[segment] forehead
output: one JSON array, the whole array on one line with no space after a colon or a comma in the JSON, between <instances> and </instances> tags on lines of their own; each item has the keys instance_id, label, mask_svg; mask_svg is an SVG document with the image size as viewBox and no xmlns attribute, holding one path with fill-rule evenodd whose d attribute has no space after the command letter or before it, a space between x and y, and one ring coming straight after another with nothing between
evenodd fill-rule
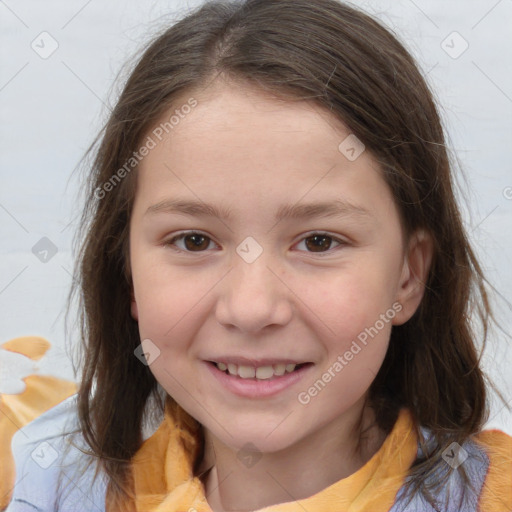
<instances>
[{"instance_id":1,"label":"forehead","mask_svg":"<svg viewBox=\"0 0 512 512\"><path fill-rule=\"evenodd\" d=\"M257 151L275 147L291 147L295 153L305 153L313 144L323 151L316 156L322 157L327 150L336 155L340 136L346 136L349 132L346 126L333 115L311 101L284 99L252 85L224 81L219 79L210 86L181 96L174 101L171 113L183 109L193 96L197 104L189 113L181 116L179 121L172 129L172 137L176 143L174 149L179 149L180 142L200 137L202 145L208 145L209 140L230 142L234 145L238 143L238 150ZM160 123L170 117L167 111L161 118ZM310 141L305 147L300 142Z\"/></svg>"},{"instance_id":2,"label":"forehead","mask_svg":"<svg viewBox=\"0 0 512 512\"><path fill-rule=\"evenodd\" d=\"M353 134L338 118L311 102L284 100L254 87L218 81L209 87L181 95L147 134L155 141L155 146L140 164L137 196L143 196L155 203L175 195L209 199L225 206L253 205L261 209L263 205L294 203L307 196L308 201L322 199L327 193L357 204L363 200L372 207L386 203L385 207L390 208L391 193L382 177L377 164L368 151L364 151L355 159L347 158L346 139L353 145Z\"/></svg>"}]
</instances>

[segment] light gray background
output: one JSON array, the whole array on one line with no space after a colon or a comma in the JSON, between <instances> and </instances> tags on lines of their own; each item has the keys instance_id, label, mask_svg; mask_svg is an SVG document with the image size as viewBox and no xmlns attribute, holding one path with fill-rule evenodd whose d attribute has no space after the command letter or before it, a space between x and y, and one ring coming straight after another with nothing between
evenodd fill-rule
<instances>
[{"instance_id":1,"label":"light gray background","mask_svg":"<svg viewBox=\"0 0 512 512\"><path fill-rule=\"evenodd\" d=\"M78 180L72 177L72 172L104 120L120 87L112 84L121 67L154 32L200 2L195 1L75 0L0 0L0 131L0 312L0 344L12 338L25 335L43 335L53 346L42 364L42 372L71 379L75 378L65 349L64 311L72 266L71 242L76 225ZM452 148L462 163L464 173L462 190L467 200L463 208L467 228L489 279L506 300L512 301L512 258L512 150L512 0L397 0L375 0L354 3L376 16L395 31L417 58L441 104ZM484 366L512 406L512 352L508 336L512 331L511 309L499 298L497 314L505 333L493 331L484 359ZM512 415L494 400L487 428L500 428L512 435ZM44 264L32 252L32 247L43 237L48 237L58 248L57 254ZM58 49L45 60L31 48L31 43L42 45L40 34L45 31L58 42ZM67 338L71 344L77 338L72 332ZM465 52L453 59L464 48L465 40L469 46Z\"/></svg>"}]
</instances>

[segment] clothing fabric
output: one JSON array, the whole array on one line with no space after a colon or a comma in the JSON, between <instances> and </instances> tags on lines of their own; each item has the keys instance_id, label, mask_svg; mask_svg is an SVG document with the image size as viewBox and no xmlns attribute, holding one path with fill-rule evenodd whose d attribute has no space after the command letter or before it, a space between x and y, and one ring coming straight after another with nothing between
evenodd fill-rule
<instances>
[{"instance_id":1,"label":"clothing fabric","mask_svg":"<svg viewBox=\"0 0 512 512\"><path fill-rule=\"evenodd\" d=\"M15 469L15 464L10 445L11 439L17 431L77 391L76 383L50 376L37 374L37 365L44 356L50 347L50 343L44 338L32 336L27 336L10 340L0 346L2 353L18 355L15 362L24 368L11 368L7 365L14 362L0 355L0 511L5 509L10 500L12 492L19 480L19 473ZM20 370L23 376L23 370L30 374L20 380Z\"/></svg>"},{"instance_id":2,"label":"clothing fabric","mask_svg":"<svg viewBox=\"0 0 512 512\"><path fill-rule=\"evenodd\" d=\"M167 400L164 414L146 431L145 440L131 462L136 502L120 504L112 502L107 491L107 480L102 473L94 480L95 461L81 451L87 448L79 432L76 405L77 394L73 394L25 425L13 435L11 446L16 468L10 481L15 481L7 506L6 512L51 511L75 512L82 511L117 512L123 511L152 512L212 512L205 496L203 483L191 471L198 448L198 439L194 420L172 400ZM453 458L468 457L462 462L476 490L475 495L468 491L464 502L459 503L463 484L455 470L445 488L435 496L436 507L432 508L420 493L408 503L404 494L408 468L422 452L415 433L411 413L403 407L392 430L380 448L366 464L353 474L307 498L263 508L257 512L467 512L512 512L512 437L499 430L488 430L475 435L460 448L447 446L445 464L429 480L435 481ZM434 441L427 429L421 429L429 444ZM0 438L5 454L10 440ZM59 478L63 487L59 497Z\"/></svg>"}]
</instances>

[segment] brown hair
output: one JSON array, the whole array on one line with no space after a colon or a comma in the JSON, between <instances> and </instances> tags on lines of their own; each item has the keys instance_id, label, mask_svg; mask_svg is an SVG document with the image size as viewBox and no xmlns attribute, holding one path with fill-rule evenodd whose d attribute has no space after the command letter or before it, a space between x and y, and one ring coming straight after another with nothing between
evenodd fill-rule
<instances>
[{"instance_id":1,"label":"brown hair","mask_svg":"<svg viewBox=\"0 0 512 512\"><path fill-rule=\"evenodd\" d=\"M141 425L147 398L156 394L157 383L150 370L133 355L140 341L137 322L130 316L131 285L128 256L129 221L136 187L136 168L100 198L98 192L130 158L158 119L183 95L206 86L220 74L239 84L249 83L289 101L312 101L341 120L357 136L376 159L395 198L407 237L421 227L433 237L434 255L423 300L413 317L406 324L393 327L385 360L369 391L368 402L374 409L378 425L389 433L402 406L411 410L420 439L420 426L430 429L438 442L435 449L416 461L409 471L413 488L430 495L424 479L438 467L442 450L454 441L462 444L469 436L481 430L488 416L485 381L476 347L478 339L485 345L491 315L484 276L466 235L454 196L451 167L440 118L432 93L411 56L392 33L368 15L335 0L250 0L208 2L163 32L147 48L128 79L108 121L88 153L94 152L82 225L83 238L76 271L80 303L83 370L78 396L80 425L84 437L105 468L112 490L121 494L129 487L129 461L142 444ZM477 318L483 328L479 335L470 323Z\"/></svg>"}]
</instances>

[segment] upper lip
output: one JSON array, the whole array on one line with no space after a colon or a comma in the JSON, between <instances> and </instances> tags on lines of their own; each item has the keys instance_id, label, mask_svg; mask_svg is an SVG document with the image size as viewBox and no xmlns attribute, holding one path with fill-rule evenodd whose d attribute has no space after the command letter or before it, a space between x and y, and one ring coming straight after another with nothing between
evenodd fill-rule
<instances>
[{"instance_id":1,"label":"upper lip","mask_svg":"<svg viewBox=\"0 0 512 512\"><path fill-rule=\"evenodd\" d=\"M244 357L224 356L217 356L206 360L211 362L218 363L234 364L238 366L242 366L259 367L276 365L283 364L303 364L309 361L302 361L296 358L292 359L288 358L262 358L252 359Z\"/></svg>"}]
</instances>

